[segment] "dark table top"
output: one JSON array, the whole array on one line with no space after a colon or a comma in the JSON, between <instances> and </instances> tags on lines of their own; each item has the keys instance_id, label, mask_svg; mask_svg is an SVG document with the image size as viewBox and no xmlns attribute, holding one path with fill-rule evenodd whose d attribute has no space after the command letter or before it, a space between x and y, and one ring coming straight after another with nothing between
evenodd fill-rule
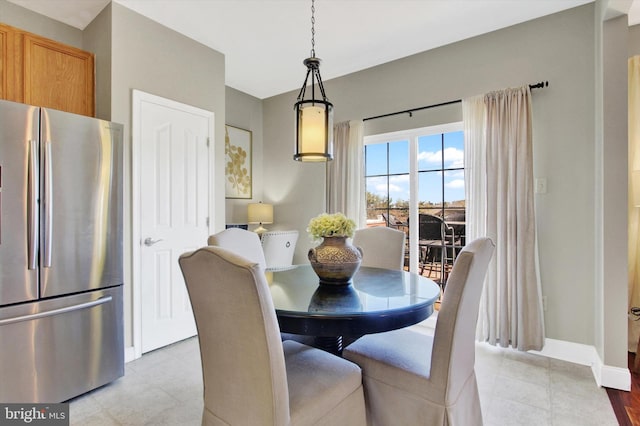
<instances>
[{"instance_id":1,"label":"dark table top","mask_svg":"<svg viewBox=\"0 0 640 426\"><path fill-rule=\"evenodd\" d=\"M425 319L433 313L433 304L439 299L440 289L436 283L418 274L401 271L367 267L361 267L353 279L352 285L346 286L319 285L319 279L310 265L298 265L290 269L267 273L271 291L281 331L291 333L318 336L361 336L365 334L387 331L412 325Z\"/></svg>"}]
</instances>

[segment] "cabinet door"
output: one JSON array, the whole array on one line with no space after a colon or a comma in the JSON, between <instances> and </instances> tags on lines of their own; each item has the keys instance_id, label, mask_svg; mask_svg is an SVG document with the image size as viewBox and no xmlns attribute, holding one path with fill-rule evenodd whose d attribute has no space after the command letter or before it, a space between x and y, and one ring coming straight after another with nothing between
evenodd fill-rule
<instances>
[{"instance_id":1,"label":"cabinet door","mask_svg":"<svg viewBox=\"0 0 640 426\"><path fill-rule=\"evenodd\" d=\"M56 109L89 116L94 116L94 59L93 54L43 38L25 32L24 37L24 103Z\"/></svg>"},{"instance_id":2,"label":"cabinet door","mask_svg":"<svg viewBox=\"0 0 640 426\"><path fill-rule=\"evenodd\" d=\"M7 32L0 27L0 99L7 99L7 73L5 69L7 66L7 59L8 55L7 48Z\"/></svg>"},{"instance_id":3,"label":"cabinet door","mask_svg":"<svg viewBox=\"0 0 640 426\"><path fill-rule=\"evenodd\" d=\"M22 59L21 46L21 37L15 28L0 23L0 99L4 99L19 102L23 102L22 94L21 63Z\"/></svg>"}]
</instances>

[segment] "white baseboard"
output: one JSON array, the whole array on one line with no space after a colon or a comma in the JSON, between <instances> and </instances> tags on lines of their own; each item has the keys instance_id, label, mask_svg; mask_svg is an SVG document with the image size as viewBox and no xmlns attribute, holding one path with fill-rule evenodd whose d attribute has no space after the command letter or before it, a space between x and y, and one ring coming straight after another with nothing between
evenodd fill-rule
<instances>
[{"instance_id":1,"label":"white baseboard","mask_svg":"<svg viewBox=\"0 0 640 426\"><path fill-rule=\"evenodd\" d=\"M135 348L132 346L124 348L124 362L127 363L132 361L136 359L137 358L135 354Z\"/></svg>"},{"instance_id":2,"label":"white baseboard","mask_svg":"<svg viewBox=\"0 0 640 426\"><path fill-rule=\"evenodd\" d=\"M596 361L601 362L594 346L547 338L543 348L541 351L530 351L528 352L539 354L551 358L558 359L582 365L592 366Z\"/></svg>"},{"instance_id":3,"label":"white baseboard","mask_svg":"<svg viewBox=\"0 0 640 426\"><path fill-rule=\"evenodd\" d=\"M601 386L626 391L630 391L631 387L631 378L630 371L626 368L614 367L601 364L592 366L592 370L597 383Z\"/></svg>"},{"instance_id":4,"label":"white baseboard","mask_svg":"<svg viewBox=\"0 0 640 426\"><path fill-rule=\"evenodd\" d=\"M544 348L540 351L528 351L545 356L591 367L596 383L600 386L629 391L631 384L631 375L627 368L614 367L603 364L594 346L546 338Z\"/></svg>"}]
</instances>

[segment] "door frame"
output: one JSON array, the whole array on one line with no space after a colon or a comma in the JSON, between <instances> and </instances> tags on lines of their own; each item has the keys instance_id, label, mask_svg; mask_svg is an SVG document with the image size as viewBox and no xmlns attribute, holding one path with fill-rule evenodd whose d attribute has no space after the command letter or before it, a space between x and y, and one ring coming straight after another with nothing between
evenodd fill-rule
<instances>
[{"instance_id":1,"label":"door frame","mask_svg":"<svg viewBox=\"0 0 640 426\"><path fill-rule=\"evenodd\" d=\"M135 89L132 89L132 123L131 127L132 155L131 161L132 173L132 192L131 196L132 210L131 222L132 226L131 234L132 266L132 322L133 354L125 352L125 362L142 357L142 323L141 272L141 239L140 230L141 222L140 213L141 157L140 153L141 133L141 108L143 102L151 102L169 108L173 108L181 111L204 116L209 119L209 142L208 157L209 167L208 186L208 199L209 234L213 232L215 221L214 212L214 177L215 157L214 152L215 142L215 116L213 112L158 96Z\"/></svg>"}]
</instances>

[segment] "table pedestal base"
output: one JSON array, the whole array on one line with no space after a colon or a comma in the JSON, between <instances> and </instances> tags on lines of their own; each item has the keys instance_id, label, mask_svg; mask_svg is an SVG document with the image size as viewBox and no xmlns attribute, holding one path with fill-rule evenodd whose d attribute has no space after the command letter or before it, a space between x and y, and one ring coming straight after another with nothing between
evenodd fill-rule
<instances>
[{"instance_id":1,"label":"table pedestal base","mask_svg":"<svg viewBox=\"0 0 640 426\"><path fill-rule=\"evenodd\" d=\"M343 340L342 336L328 337L316 336L314 340L314 346L318 348L334 354L340 356L342 355L343 345Z\"/></svg>"}]
</instances>

